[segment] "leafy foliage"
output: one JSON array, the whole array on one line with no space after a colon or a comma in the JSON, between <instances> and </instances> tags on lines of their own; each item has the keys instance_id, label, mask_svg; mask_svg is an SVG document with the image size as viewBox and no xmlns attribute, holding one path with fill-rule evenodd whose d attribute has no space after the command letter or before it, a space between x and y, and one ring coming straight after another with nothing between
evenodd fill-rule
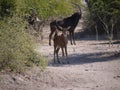
<instances>
[{"instance_id":1,"label":"leafy foliage","mask_svg":"<svg viewBox=\"0 0 120 90\"><path fill-rule=\"evenodd\" d=\"M71 13L74 11L74 8L71 2L76 2L80 4L81 2L81 0L0 0L0 70L6 69L18 72L24 71L27 68L34 65L39 66L40 66L43 68L45 68L45 63L46 65L44 58L40 55L37 54L34 50L31 38L27 32L25 32L26 23L23 19L25 18L23 18L26 14L30 14L34 12L33 11L41 18L39 19L45 20L49 18L61 17L61 16L70 14Z\"/></svg>"},{"instance_id":2,"label":"leafy foliage","mask_svg":"<svg viewBox=\"0 0 120 90\"><path fill-rule=\"evenodd\" d=\"M16 0L0 0L0 17L3 17L10 16L14 13L12 12L15 12L16 8Z\"/></svg>"},{"instance_id":3,"label":"leafy foliage","mask_svg":"<svg viewBox=\"0 0 120 90\"><path fill-rule=\"evenodd\" d=\"M30 11L34 10L34 12L38 14L38 16L42 19L47 19L52 17L56 17L60 16L67 15L73 12L74 9L72 4L71 3L71 2L75 2L80 3L81 0L23 0L25 1L18 0L19 13L26 14L33 13ZM22 3L19 3L20 2Z\"/></svg>"},{"instance_id":4,"label":"leafy foliage","mask_svg":"<svg viewBox=\"0 0 120 90\"><path fill-rule=\"evenodd\" d=\"M9 16L10 14L10 16L14 14L12 13L17 13L18 15L23 16L23 15L32 13L32 11L33 9L35 13L39 15L38 16L42 19L44 19L44 20L52 17L56 17L70 14L71 13L74 11L74 4L73 6L71 2L79 3L80 5L81 1L82 0L0 0L0 17Z\"/></svg>"},{"instance_id":5,"label":"leafy foliage","mask_svg":"<svg viewBox=\"0 0 120 90\"><path fill-rule=\"evenodd\" d=\"M42 61L44 59L40 59L40 58L34 50L31 40L29 36L24 30L25 24L19 17L15 16L11 18L12 19L1 21L0 26L1 26L0 29L0 45L1 43L0 48L0 67L1 71L3 69L8 69L18 72L24 71L28 66L37 65L38 65L42 64L44 67L45 63L46 62Z\"/></svg>"},{"instance_id":6,"label":"leafy foliage","mask_svg":"<svg viewBox=\"0 0 120 90\"><path fill-rule=\"evenodd\" d=\"M119 20L120 18L120 1L118 0L86 0L87 2L88 7L90 11L91 17L89 17L93 19L91 20L96 23L98 27L99 32L102 31L103 28L105 31L104 25L107 25L108 29L109 31L114 23L113 30L114 28L114 32L118 32L118 30L116 30L120 27L118 27L118 23L120 24Z\"/></svg>"}]
</instances>

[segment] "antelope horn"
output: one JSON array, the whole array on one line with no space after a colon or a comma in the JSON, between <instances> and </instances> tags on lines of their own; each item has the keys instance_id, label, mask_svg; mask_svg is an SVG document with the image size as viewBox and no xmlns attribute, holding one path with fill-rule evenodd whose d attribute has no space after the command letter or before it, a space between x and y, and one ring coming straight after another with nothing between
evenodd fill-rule
<instances>
[{"instance_id":1,"label":"antelope horn","mask_svg":"<svg viewBox=\"0 0 120 90\"><path fill-rule=\"evenodd\" d=\"M81 14L81 8L79 4L72 2L73 5L77 6L80 11Z\"/></svg>"}]
</instances>

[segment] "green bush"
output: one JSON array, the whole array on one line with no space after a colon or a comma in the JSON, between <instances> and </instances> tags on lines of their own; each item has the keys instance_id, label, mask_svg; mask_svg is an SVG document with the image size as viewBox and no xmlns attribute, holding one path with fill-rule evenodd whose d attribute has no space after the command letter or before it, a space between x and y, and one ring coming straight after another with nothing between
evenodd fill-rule
<instances>
[{"instance_id":1,"label":"green bush","mask_svg":"<svg viewBox=\"0 0 120 90\"><path fill-rule=\"evenodd\" d=\"M79 3L80 5L81 1L82 0L19 0L17 1L17 5L18 13L21 14L27 14L32 13L32 9L31 11L32 8L35 12L36 13L37 13L40 18L40 19L45 20L50 18L54 18L68 15L70 14L70 15L72 14L74 10L74 6L71 2Z\"/></svg>"},{"instance_id":2,"label":"green bush","mask_svg":"<svg viewBox=\"0 0 120 90\"><path fill-rule=\"evenodd\" d=\"M0 21L0 70L6 69L18 72L24 71L27 68L34 65L41 66L42 66L43 69L45 65L45 61L38 55L37 54L34 50L32 42L30 36L26 33L24 29L26 24L25 23L25 22L21 20L22 19L16 16L12 16L14 17L10 18L7 20Z\"/></svg>"},{"instance_id":3,"label":"green bush","mask_svg":"<svg viewBox=\"0 0 120 90\"><path fill-rule=\"evenodd\" d=\"M12 13L16 11L16 4L17 6L16 0L0 0L0 16L1 18L4 17L8 16L6 17L11 16L14 14Z\"/></svg>"},{"instance_id":4,"label":"green bush","mask_svg":"<svg viewBox=\"0 0 120 90\"><path fill-rule=\"evenodd\" d=\"M59 17L71 14L72 12L73 14L74 9L74 5L71 4L71 2L74 2L80 4L81 2L81 0L0 0L0 19L2 19L2 17L8 17L12 16L15 12L16 13L21 16L25 16L24 15L32 13L32 10L30 9L34 9L34 10L38 15L41 18L39 19L45 20L51 18Z\"/></svg>"}]
</instances>

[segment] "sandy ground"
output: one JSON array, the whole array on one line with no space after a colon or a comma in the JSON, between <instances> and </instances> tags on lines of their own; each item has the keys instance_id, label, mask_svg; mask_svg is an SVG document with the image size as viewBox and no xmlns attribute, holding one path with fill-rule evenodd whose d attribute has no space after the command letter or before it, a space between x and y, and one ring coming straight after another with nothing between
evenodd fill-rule
<instances>
[{"instance_id":1,"label":"sandy ground","mask_svg":"<svg viewBox=\"0 0 120 90\"><path fill-rule=\"evenodd\" d=\"M61 57L61 52L59 53L60 57L60 59L63 64L53 63L53 46L49 46L48 43L48 28L44 28L44 34L47 34L44 38L44 42L42 44L38 44L36 48L37 52L42 54L46 59L48 63L48 67L47 65L45 72L41 72L39 68L35 67L24 75L14 74L9 73L7 74L1 74L0 77L0 90L120 90L120 58L118 57L110 57L111 53L111 52L118 51L120 47L119 48L119 44L115 44L109 48L108 44L105 44L106 40L101 40L97 41L93 38L88 37L77 39L76 44L77 45L70 45L70 41L68 44L68 57Z\"/></svg>"},{"instance_id":2,"label":"sandy ground","mask_svg":"<svg viewBox=\"0 0 120 90\"><path fill-rule=\"evenodd\" d=\"M47 74L46 79L45 78L47 84L44 88L43 90L120 90L120 58L110 57L111 53L112 52L117 51L119 47L119 45L113 45L110 49L108 44L102 44L106 42L107 41L100 40L102 41L91 40L87 38L82 39L84 40L79 40L77 41L77 45L72 45L68 44L68 57L63 57L65 58L60 57L61 62L65 64L53 64L53 61L49 61L53 59L53 46L49 46L46 44L40 48L37 49L39 53L40 51L47 59L49 63L47 69L49 73ZM61 57L61 53L60 51L60 55ZM52 79L49 79L50 78Z\"/></svg>"}]
</instances>

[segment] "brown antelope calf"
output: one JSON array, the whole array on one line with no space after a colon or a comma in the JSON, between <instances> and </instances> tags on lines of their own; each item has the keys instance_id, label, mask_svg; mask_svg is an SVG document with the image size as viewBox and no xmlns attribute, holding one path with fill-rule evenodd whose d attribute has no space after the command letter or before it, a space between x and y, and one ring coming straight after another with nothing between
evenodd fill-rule
<instances>
[{"instance_id":1,"label":"brown antelope calf","mask_svg":"<svg viewBox=\"0 0 120 90\"><path fill-rule=\"evenodd\" d=\"M57 57L57 62L60 63L58 56L59 49L61 48L62 52L62 56L66 56L64 55L64 51L65 49L65 53L67 57L67 42L68 44L67 35L67 29L65 28L64 27L62 31L56 31L53 39L54 45L54 64L55 62L55 57ZM60 34L60 32L61 32L61 33Z\"/></svg>"}]
</instances>

